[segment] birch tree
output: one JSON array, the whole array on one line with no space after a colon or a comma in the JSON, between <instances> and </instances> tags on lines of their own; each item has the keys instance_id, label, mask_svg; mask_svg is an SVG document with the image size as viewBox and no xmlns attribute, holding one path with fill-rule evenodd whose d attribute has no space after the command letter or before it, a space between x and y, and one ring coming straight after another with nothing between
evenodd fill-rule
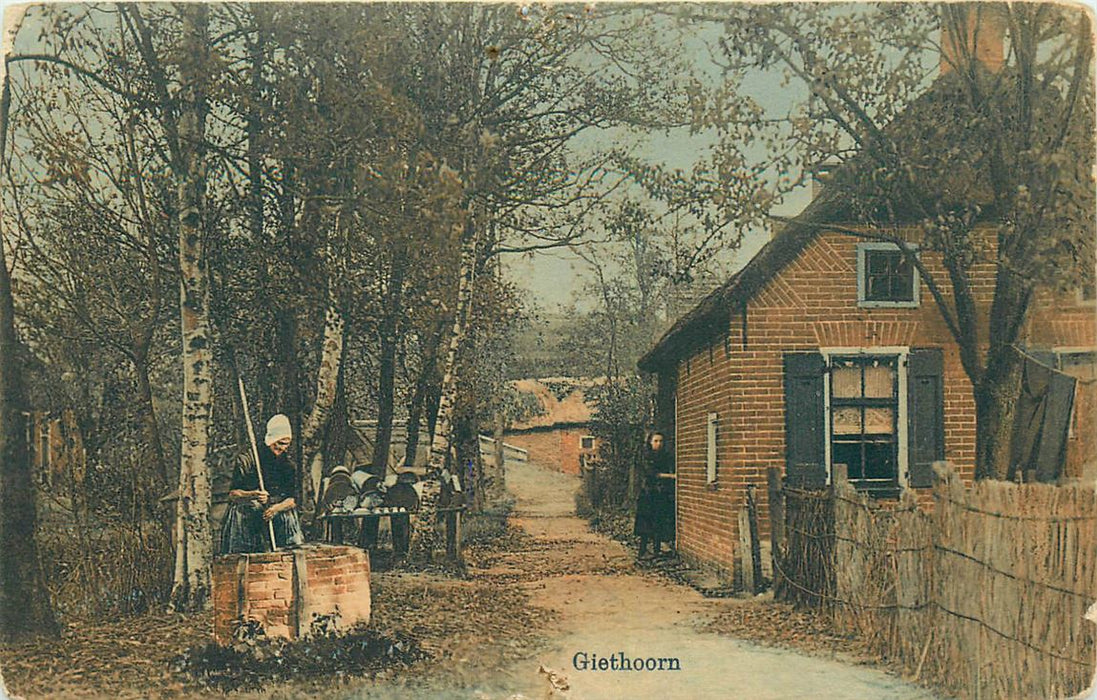
<instances>
[{"instance_id":1,"label":"birch tree","mask_svg":"<svg viewBox=\"0 0 1097 700\"><path fill-rule=\"evenodd\" d=\"M205 207L206 175L205 136L209 66L208 7L199 2L180 7L179 113L177 124L168 116L167 132L177 132L174 171L178 201L178 218L183 379L182 439L179 490L175 523L175 562L172 607L178 610L200 609L208 605L212 559L212 538L209 515L212 498L208 449L212 406L212 355L210 346L208 269L205 252ZM135 25L140 23L140 15L134 13Z\"/></svg>"}]
</instances>

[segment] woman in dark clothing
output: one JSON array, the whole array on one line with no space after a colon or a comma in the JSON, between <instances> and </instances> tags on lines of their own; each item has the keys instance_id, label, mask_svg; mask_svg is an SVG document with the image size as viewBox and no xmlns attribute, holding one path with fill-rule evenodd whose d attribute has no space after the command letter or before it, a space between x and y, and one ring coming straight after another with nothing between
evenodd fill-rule
<instances>
[{"instance_id":1,"label":"woman in dark clothing","mask_svg":"<svg viewBox=\"0 0 1097 700\"><path fill-rule=\"evenodd\" d=\"M646 556L649 542L654 542L653 553L659 556L662 542L667 542L669 548L674 539L674 467L670 454L664 447L664 439L662 433L652 433L647 444L641 469L641 490L637 502L634 529L634 533L640 537L640 556Z\"/></svg>"},{"instance_id":2,"label":"woman in dark clothing","mask_svg":"<svg viewBox=\"0 0 1097 700\"><path fill-rule=\"evenodd\" d=\"M221 532L221 550L223 554L264 552L270 549L268 520L273 522L276 543L278 547L296 547L304 543L295 502L297 470L287 451L293 438L288 418L280 413L268 421L264 444L257 446L265 490L260 490L258 474L250 451L238 458L229 493L230 507Z\"/></svg>"}]
</instances>

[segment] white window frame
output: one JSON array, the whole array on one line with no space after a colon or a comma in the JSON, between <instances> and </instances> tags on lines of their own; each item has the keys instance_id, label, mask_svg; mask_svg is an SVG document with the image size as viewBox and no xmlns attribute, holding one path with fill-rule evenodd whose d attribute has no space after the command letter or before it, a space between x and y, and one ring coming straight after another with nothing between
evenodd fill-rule
<instances>
[{"instance_id":1,"label":"white window frame","mask_svg":"<svg viewBox=\"0 0 1097 700\"><path fill-rule=\"evenodd\" d=\"M1092 354L1097 355L1097 346L1055 346L1050 349L1055 357L1056 366L1053 368L1060 371L1063 367L1062 360L1064 355L1071 355Z\"/></svg>"},{"instance_id":2,"label":"white window frame","mask_svg":"<svg viewBox=\"0 0 1097 700\"><path fill-rule=\"evenodd\" d=\"M913 276L913 301L879 301L866 299L866 251L876 251L903 252L897 244L885 242L866 242L857 244L857 290L858 306L862 308L916 308L920 306L920 276L917 269L912 266L911 272ZM908 244L908 246L918 254L918 245Z\"/></svg>"},{"instance_id":3,"label":"white window frame","mask_svg":"<svg viewBox=\"0 0 1097 700\"><path fill-rule=\"evenodd\" d=\"M590 450L595 449L596 445L596 440L595 436L591 435L582 435L580 438L580 450ZM584 442L588 440L590 441L590 447L585 447Z\"/></svg>"},{"instance_id":4,"label":"white window frame","mask_svg":"<svg viewBox=\"0 0 1097 700\"><path fill-rule=\"evenodd\" d=\"M714 484L717 480L717 470L718 464L717 457L718 435L719 415L715 412L711 412L707 414L706 429L706 484Z\"/></svg>"},{"instance_id":5,"label":"white window frame","mask_svg":"<svg viewBox=\"0 0 1097 700\"><path fill-rule=\"evenodd\" d=\"M831 376L830 369L833 356L863 355L868 356L897 357L898 404L897 409L897 433L898 453L897 464L899 488L907 488L907 474L909 467L908 422L908 410L907 406L909 346L882 346L880 347L842 347L820 348L827 370L824 374L824 423L826 482L829 486L832 482L831 408Z\"/></svg>"}]
</instances>

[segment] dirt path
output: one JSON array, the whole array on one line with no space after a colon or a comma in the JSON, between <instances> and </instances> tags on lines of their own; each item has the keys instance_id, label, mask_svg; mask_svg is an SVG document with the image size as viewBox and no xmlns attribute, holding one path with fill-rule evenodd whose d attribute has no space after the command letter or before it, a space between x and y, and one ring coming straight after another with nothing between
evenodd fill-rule
<instances>
[{"instance_id":1,"label":"dirt path","mask_svg":"<svg viewBox=\"0 0 1097 700\"><path fill-rule=\"evenodd\" d=\"M511 576L529 593L532 603L555 612L559 631L534 663L515 665L508 673L530 697L541 697L548 684L535 674L540 663L568 677L571 698L733 698L932 699L935 695L877 670L740 641L703 631L703 623L726 608L743 603L728 599L706 599L693 590L638 571L623 545L588 530L587 523L574 515L574 495L579 480L536 465L508 464L508 487L518 499L512 521L532 536L532 547L506 555L482 575ZM620 652L628 659L679 659L681 671L579 671L574 666L583 656L614 657Z\"/></svg>"},{"instance_id":2,"label":"dirt path","mask_svg":"<svg viewBox=\"0 0 1097 700\"><path fill-rule=\"evenodd\" d=\"M931 700L936 696L877 670L832 659L757 645L710 631L713 626L770 641L776 627L827 651L844 640L827 637L815 621L790 615L783 607L732 599L709 599L650 570L636 569L630 553L619 543L593 532L573 512L578 479L534 465L510 464L507 483L517 502L508 529L467 544L468 577L442 576L421 571L379 571L373 581L375 630L388 635L398 630L418 640L431 659L407 667L393 666L370 678L338 674L269 684L233 696L280 700L308 697L320 700L467 700L532 700L546 697L547 678L537 670L543 665L566 677L570 690L561 699L791 698ZM89 698L206 698L214 691L173 672L174 660L188 648L200 648L210 639L211 617L152 614L138 618L72 626L63 640L45 640L9 648L0 647L0 663L12 688L30 697ZM598 658L609 660L622 654L628 660L664 659L664 671L597 670ZM592 670L574 668L585 657ZM669 670L672 657L681 670ZM713 624L730 618L735 625Z\"/></svg>"}]
</instances>

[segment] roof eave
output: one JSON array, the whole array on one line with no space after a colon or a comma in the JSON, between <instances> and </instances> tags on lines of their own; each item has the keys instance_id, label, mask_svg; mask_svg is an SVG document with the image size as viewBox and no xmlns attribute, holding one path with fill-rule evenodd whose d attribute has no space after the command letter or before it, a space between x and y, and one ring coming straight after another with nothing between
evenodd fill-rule
<instances>
[{"instance_id":1,"label":"roof eave","mask_svg":"<svg viewBox=\"0 0 1097 700\"><path fill-rule=\"evenodd\" d=\"M737 273L702 300L674 324L637 363L641 372L656 373L664 369L688 352L698 349L722 334L729 324L733 308L748 301L770 277L798 256L802 249L818 232L820 224L831 220L844 198L835 190L824 188L823 192L805 207L804 211L777 234Z\"/></svg>"}]
</instances>

